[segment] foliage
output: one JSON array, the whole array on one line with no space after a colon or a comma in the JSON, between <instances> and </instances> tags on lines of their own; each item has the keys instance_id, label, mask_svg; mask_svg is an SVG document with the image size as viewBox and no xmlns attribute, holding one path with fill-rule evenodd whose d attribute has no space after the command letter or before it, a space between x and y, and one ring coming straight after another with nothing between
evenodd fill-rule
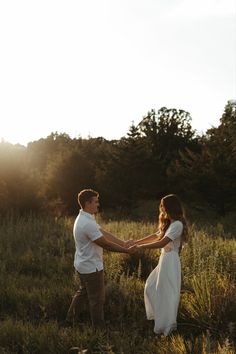
<instances>
[{"instance_id":1,"label":"foliage","mask_svg":"<svg viewBox=\"0 0 236 354\"><path fill-rule=\"evenodd\" d=\"M47 138L29 143L27 147L12 145L3 141L0 144L0 195L1 199L0 212L3 215L11 210L22 214L29 212L49 214L59 217L63 215L74 215L77 211L77 193L82 189L87 187L97 189L101 194L102 207L116 209L116 213L129 218L133 218L133 210L138 208L141 201L159 200L164 195L170 193L178 193L186 202L200 205L204 208L214 210L220 215L225 215L235 211L236 193L236 128L235 101L229 101L226 105L218 127L213 127L201 136L197 136L191 125L191 117L189 113L183 110L163 107L157 111L152 108L136 127L133 122L126 136L118 140L109 141L101 137L84 139L72 139L66 134L51 133Z\"/></svg>"},{"instance_id":2,"label":"foliage","mask_svg":"<svg viewBox=\"0 0 236 354\"><path fill-rule=\"evenodd\" d=\"M206 135L201 138L200 143L200 151L196 152L188 148L180 154L180 158L173 162L169 168L168 175L171 183L177 182L176 191L183 195L187 195L189 200L198 200L199 203L207 203L209 207L216 210L219 215L224 215L230 211L235 210L236 194L236 156L235 152L236 130L236 110L235 102L229 101L222 116L219 127L210 129L207 131Z\"/></svg>"}]
</instances>

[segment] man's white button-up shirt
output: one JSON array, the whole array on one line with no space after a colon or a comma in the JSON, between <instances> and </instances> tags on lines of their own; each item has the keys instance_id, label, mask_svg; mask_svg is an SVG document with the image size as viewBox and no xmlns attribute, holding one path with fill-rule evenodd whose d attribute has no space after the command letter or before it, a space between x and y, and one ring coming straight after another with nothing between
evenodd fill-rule
<instances>
[{"instance_id":1,"label":"man's white button-up shirt","mask_svg":"<svg viewBox=\"0 0 236 354\"><path fill-rule=\"evenodd\" d=\"M96 222L95 218L90 214L82 210L80 210L79 214L76 219L74 223L73 233L75 242L76 250L74 260L74 266L77 271L82 274L86 274L102 270L103 268L103 248L97 245L94 241L102 236L102 232L100 230L100 226Z\"/></svg>"}]
</instances>

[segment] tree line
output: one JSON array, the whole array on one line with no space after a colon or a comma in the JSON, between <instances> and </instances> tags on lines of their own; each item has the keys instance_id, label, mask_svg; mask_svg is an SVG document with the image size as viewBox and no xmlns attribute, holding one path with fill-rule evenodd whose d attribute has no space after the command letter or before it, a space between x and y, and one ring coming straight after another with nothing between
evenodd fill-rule
<instances>
[{"instance_id":1,"label":"tree line","mask_svg":"<svg viewBox=\"0 0 236 354\"><path fill-rule=\"evenodd\" d=\"M94 188L101 193L103 208L122 208L126 210L131 209L139 200L158 200L164 195L170 193L178 193L186 202L201 203L223 215L236 209L236 108L235 101L228 101L226 105L218 127L213 127L200 136L192 127L190 114L184 110L161 108L157 111L153 109L144 117L138 125L132 123L126 136L118 140L107 140L102 137L92 138L72 138L67 134L52 133L47 137L28 143L27 147L18 144L13 145L4 141L0 142L0 213L4 214L11 210L21 213L33 212L52 213L59 215L72 215L78 212L77 193L84 188Z\"/></svg>"}]
</instances>

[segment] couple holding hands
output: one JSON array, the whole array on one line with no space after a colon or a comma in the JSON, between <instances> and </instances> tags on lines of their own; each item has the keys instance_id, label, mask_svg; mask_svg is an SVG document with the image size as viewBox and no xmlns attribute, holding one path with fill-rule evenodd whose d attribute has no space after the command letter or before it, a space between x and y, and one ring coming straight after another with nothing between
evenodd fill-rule
<instances>
[{"instance_id":1,"label":"couple holding hands","mask_svg":"<svg viewBox=\"0 0 236 354\"><path fill-rule=\"evenodd\" d=\"M149 320L154 320L154 332L167 335L177 328L177 324L176 319L180 297L181 281L181 268L179 254L180 254L183 242L187 242L188 234L186 221L182 205L178 197L173 194L168 195L161 199L159 210L159 220L158 231L141 239L125 241L119 239L99 226L94 217L98 211L99 203L99 193L91 189L84 189L78 195L78 202L81 209L74 223L73 232L76 249L74 259L74 267L80 279L80 286L73 298L67 314L67 321L72 323L78 315L84 303L88 301L91 320L92 324L95 328L104 326L104 311L105 293L103 263L103 249L114 252L127 253L131 254L141 249L150 249L161 248L161 255L157 266L150 274L146 282L144 292L144 300L147 318Z\"/></svg>"}]
</instances>

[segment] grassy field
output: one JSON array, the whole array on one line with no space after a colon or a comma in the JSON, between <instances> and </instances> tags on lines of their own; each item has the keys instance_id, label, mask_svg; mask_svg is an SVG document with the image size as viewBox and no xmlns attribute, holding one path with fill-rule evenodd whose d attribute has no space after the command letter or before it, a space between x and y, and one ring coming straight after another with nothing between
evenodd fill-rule
<instances>
[{"instance_id":1,"label":"grassy field","mask_svg":"<svg viewBox=\"0 0 236 354\"><path fill-rule=\"evenodd\" d=\"M52 218L20 217L11 215L0 219L0 354L28 353L27 354L71 353L148 354L156 353L165 354L200 353L222 354L235 353L236 300L235 264L236 242L234 238L226 238L221 224L216 227L203 227L191 226L191 242L183 249L181 257L183 279L178 319L178 331L169 337L157 336L153 333L153 323L145 319L143 292L146 277L157 264L159 255L159 250L147 251L132 255L105 252L106 302L105 308L106 330L93 332L90 327L87 312L83 314L83 320L89 323L82 329L75 323L73 327L66 327L64 321L71 298L77 286L73 268L74 244L72 233L73 219L66 218L57 220ZM154 231L156 226L150 223L98 220L101 225L123 239L138 238Z\"/></svg>"}]
</instances>

